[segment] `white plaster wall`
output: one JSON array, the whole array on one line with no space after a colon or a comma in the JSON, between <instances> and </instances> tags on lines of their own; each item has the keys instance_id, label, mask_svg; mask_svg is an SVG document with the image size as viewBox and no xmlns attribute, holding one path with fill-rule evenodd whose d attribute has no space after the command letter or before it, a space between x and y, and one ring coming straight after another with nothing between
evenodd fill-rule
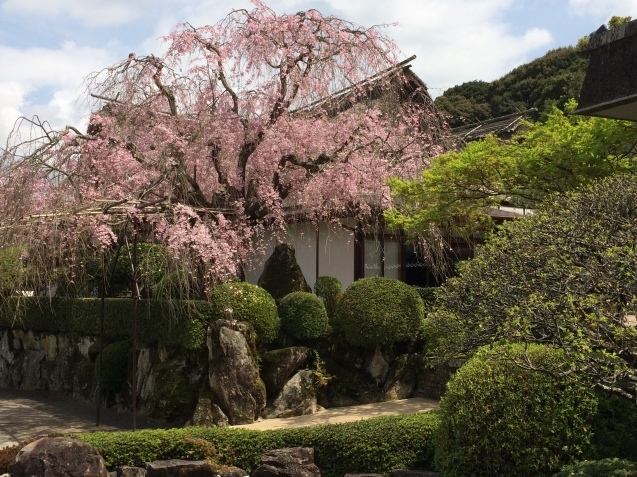
<instances>
[{"instance_id":1,"label":"white plaster wall","mask_svg":"<svg viewBox=\"0 0 637 477\"><path fill-rule=\"evenodd\" d=\"M313 287L316 277L316 227L310 223L304 223L300 222L289 225L287 234L279 241L291 244L295 248L297 260L309 285ZM271 255L277 242L274 237L266 240L267 245L265 254L258 259L255 259L245 273L245 278L247 282L256 284L263 271L265 262Z\"/></svg>"},{"instance_id":2,"label":"white plaster wall","mask_svg":"<svg viewBox=\"0 0 637 477\"><path fill-rule=\"evenodd\" d=\"M288 232L282 240L294 246L297 260L309 285L313 288L317 277L322 275L333 276L339 279L344 289L354 280L354 233L338 224L319 223L318 241L316 226L310 223L291 223ZM252 263L250 268L246 270L246 281L256 284L263 270L264 264L271 254L276 244L274 238L268 240L265 255ZM317 271L316 262L317 244L319 256L319 266Z\"/></svg>"},{"instance_id":3,"label":"white plaster wall","mask_svg":"<svg viewBox=\"0 0 637 477\"><path fill-rule=\"evenodd\" d=\"M354 280L354 250L355 236L353 232L339 225L322 223L321 222L319 232L319 276L332 276L338 278L344 290Z\"/></svg>"}]
</instances>

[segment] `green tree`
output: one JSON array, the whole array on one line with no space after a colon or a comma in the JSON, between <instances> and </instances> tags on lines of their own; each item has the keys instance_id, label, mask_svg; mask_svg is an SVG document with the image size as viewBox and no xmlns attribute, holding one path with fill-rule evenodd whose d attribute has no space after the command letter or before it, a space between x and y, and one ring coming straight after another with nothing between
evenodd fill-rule
<instances>
[{"instance_id":1,"label":"green tree","mask_svg":"<svg viewBox=\"0 0 637 477\"><path fill-rule=\"evenodd\" d=\"M588 118L571 114L576 104L571 100L564 112L554 107L549 112L545 122L527 123L527 130L509 140L488 137L483 141L470 143L464 150L444 154L433 159L430 168L425 171L420 179L408 181L392 180L390 184L395 207L385 215L390 225L400 227L412 236L427 235L433 228L468 237L479 231L488 231L494 226L488 208L504 204L521 207L534 208L547 195L553 193L561 194L586 185L597 179L621 172L634 171L636 166L637 124L601 118Z\"/></svg>"},{"instance_id":2,"label":"green tree","mask_svg":"<svg viewBox=\"0 0 637 477\"><path fill-rule=\"evenodd\" d=\"M553 106L564 107L571 97L578 99L588 63L588 57L584 47L580 46L558 48L548 52L543 56L516 68L502 77L492 82L472 81L450 88L435 100L436 106L449 116L449 123L452 128L467 123L485 120L536 107L538 112L531 116L534 120L539 118Z\"/></svg>"},{"instance_id":3,"label":"green tree","mask_svg":"<svg viewBox=\"0 0 637 477\"><path fill-rule=\"evenodd\" d=\"M552 197L531 216L505 225L481 248L475 259L463 263L458 276L447 281L437 295L437 306L428 316L430 332L436 344L436 357L444 359L472 352L481 346L501 341L543 344L563 351L563 358L557 365L547 366L526 355L514 359L522 367L544 371L559 377L572 376L593 385L634 399L637 395L637 326L632 326L637 308L637 179L632 174L607 178L581 192Z\"/></svg>"},{"instance_id":4,"label":"green tree","mask_svg":"<svg viewBox=\"0 0 637 477\"><path fill-rule=\"evenodd\" d=\"M626 17L618 16L612 16L607 25L609 29L613 29L618 27L631 21L632 17L630 16L624 16Z\"/></svg>"},{"instance_id":5,"label":"green tree","mask_svg":"<svg viewBox=\"0 0 637 477\"><path fill-rule=\"evenodd\" d=\"M460 126L465 123L470 123L487 120L493 117L488 99L490 83L482 81L471 81L448 89L439 97L435 100L436 106L444 112L448 117L448 122L451 127L455 127Z\"/></svg>"}]
</instances>

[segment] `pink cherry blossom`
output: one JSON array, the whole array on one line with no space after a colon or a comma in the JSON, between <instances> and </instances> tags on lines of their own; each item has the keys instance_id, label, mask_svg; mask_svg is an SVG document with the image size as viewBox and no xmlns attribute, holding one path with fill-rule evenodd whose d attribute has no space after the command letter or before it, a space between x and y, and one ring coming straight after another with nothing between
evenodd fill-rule
<instances>
[{"instance_id":1,"label":"pink cherry blossom","mask_svg":"<svg viewBox=\"0 0 637 477\"><path fill-rule=\"evenodd\" d=\"M20 243L30 249L48 251L49 270L61 262L77 268L87 253L109 253L127 236L121 230L138 230L145 240L163 243L176 262L201 276L207 286L241 273L242 268L264 250L264 233L284 230L289 215L310 220L326 220L347 215L363 219L391 206L386 180L389 176L416 177L428 164L429 158L446 150L446 130L427 93L407 66L397 66L402 57L394 42L379 27L365 28L312 10L279 16L260 0L253 0L254 10L235 10L215 25L196 27L185 23L165 37L169 49L163 57L130 55L125 60L90 76L87 88L98 102L85 134L74 128L54 132L40 119L23 120L0 159L0 247Z\"/></svg>"}]
</instances>

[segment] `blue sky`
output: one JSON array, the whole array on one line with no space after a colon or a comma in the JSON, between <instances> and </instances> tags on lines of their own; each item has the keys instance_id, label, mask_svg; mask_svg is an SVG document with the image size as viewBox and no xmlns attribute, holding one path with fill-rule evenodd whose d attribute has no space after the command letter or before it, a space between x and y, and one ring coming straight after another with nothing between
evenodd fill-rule
<instances>
[{"instance_id":1,"label":"blue sky","mask_svg":"<svg viewBox=\"0 0 637 477\"><path fill-rule=\"evenodd\" d=\"M187 21L196 26L215 23L234 8L251 8L249 0L83 0L0 0L0 147L17 117L37 115L59 128L66 124L83 125L88 113L83 77L127 57L130 52L142 55L163 53L161 37L171 31L177 23ZM269 0L268 5L279 13L292 13L311 8L367 26L395 22L399 24L386 32L395 39L406 57L416 53L418 58L413 63L414 71L427 83L433 95L440 94L449 87L475 79L490 81L556 47L575 44L579 38L595 30L613 15L637 17L637 0Z\"/></svg>"}]
</instances>

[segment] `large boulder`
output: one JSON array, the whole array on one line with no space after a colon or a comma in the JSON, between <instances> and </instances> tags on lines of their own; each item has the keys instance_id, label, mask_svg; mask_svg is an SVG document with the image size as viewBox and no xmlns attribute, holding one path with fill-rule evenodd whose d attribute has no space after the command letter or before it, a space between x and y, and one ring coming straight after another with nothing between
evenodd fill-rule
<instances>
[{"instance_id":1,"label":"large boulder","mask_svg":"<svg viewBox=\"0 0 637 477\"><path fill-rule=\"evenodd\" d=\"M418 370L421 365L420 359L415 355L401 355L394 360L390 367L387 379L383 388L383 400L388 401L405 399L413 396L417 388Z\"/></svg>"},{"instance_id":2,"label":"large boulder","mask_svg":"<svg viewBox=\"0 0 637 477\"><path fill-rule=\"evenodd\" d=\"M218 426L219 427L224 427L228 425L228 420L221 410L218 405L214 404L212 395L207 386L201 390L197 400L196 407L190 420L186 424L186 425L210 427Z\"/></svg>"},{"instance_id":3,"label":"large boulder","mask_svg":"<svg viewBox=\"0 0 637 477\"><path fill-rule=\"evenodd\" d=\"M216 477L217 474L212 466L205 460L192 461L177 459L171 460L160 460L146 463L146 477Z\"/></svg>"},{"instance_id":4,"label":"large boulder","mask_svg":"<svg viewBox=\"0 0 637 477\"><path fill-rule=\"evenodd\" d=\"M124 466L120 466L122 467L117 467L115 472L117 477L147 477L147 473L146 469L138 467Z\"/></svg>"},{"instance_id":5,"label":"large boulder","mask_svg":"<svg viewBox=\"0 0 637 477\"><path fill-rule=\"evenodd\" d=\"M375 352L373 356L369 362L366 368L369 373L374 379L376 381L377 385L384 384L387 379L389 372L389 366L388 362L383 355L380 349L380 346L376 346Z\"/></svg>"},{"instance_id":6,"label":"large boulder","mask_svg":"<svg viewBox=\"0 0 637 477\"><path fill-rule=\"evenodd\" d=\"M12 473L12 477L30 477L34 476L43 477L78 477L82 476L101 477L109 477L103 459L95 448L84 442L74 439L59 437L39 439L27 445L18 452Z\"/></svg>"},{"instance_id":7,"label":"large boulder","mask_svg":"<svg viewBox=\"0 0 637 477\"><path fill-rule=\"evenodd\" d=\"M286 295L290 293L299 291L308 292L312 292L304 277L303 273L296 259L294 247L289 244L283 243L277 245L272 254L267 260L264 266L264 270L258 280L258 285L268 291L277 302Z\"/></svg>"},{"instance_id":8,"label":"large boulder","mask_svg":"<svg viewBox=\"0 0 637 477\"><path fill-rule=\"evenodd\" d=\"M251 477L320 477L321 473L319 469L314 462L314 448L285 448L265 451L262 456L261 461L261 465L251 473Z\"/></svg>"},{"instance_id":9,"label":"large boulder","mask_svg":"<svg viewBox=\"0 0 637 477\"><path fill-rule=\"evenodd\" d=\"M302 370L297 373L287 382L282 390L270 406L266 409L265 418L283 418L302 415L313 414L323 409L322 407L317 404L317 395L313 380L314 376L312 370Z\"/></svg>"},{"instance_id":10,"label":"large boulder","mask_svg":"<svg viewBox=\"0 0 637 477\"><path fill-rule=\"evenodd\" d=\"M261 375L265 385L268 397L273 397L280 393L287 381L306 364L310 356L310 348L298 346L269 351L262 354L261 369L262 367Z\"/></svg>"},{"instance_id":11,"label":"large boulder","mask_svg":"<svg viewBox=\"0 0 637 477\"><path fill-rule=\"evenodd\" d=\"M253 422L260 417L265 407L266 397L265 387L259 375L258 365L255 355L255 335L252 327L249 323L224 320L219 320L208 328L207 341L209 356L209 381L214 403L217 404L231 425L248 424Z\"/></svg>"}]
</instances>

